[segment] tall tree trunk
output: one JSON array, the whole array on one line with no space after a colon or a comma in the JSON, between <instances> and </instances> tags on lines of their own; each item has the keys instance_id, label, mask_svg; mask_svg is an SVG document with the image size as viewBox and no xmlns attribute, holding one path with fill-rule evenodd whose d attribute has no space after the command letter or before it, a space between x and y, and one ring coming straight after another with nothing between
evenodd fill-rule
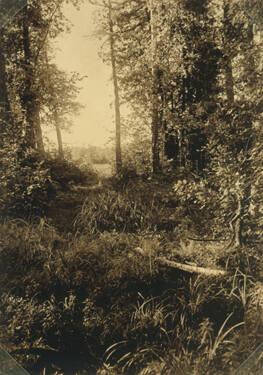
<instances>
[{"instance_id":1,"label":"tall tree trunk","mask_svg":"<svg viewBox=\"0 0 263 375\"><path fill-rule=\"evenodd\" d=\"M233 74L232 63L231 59L228 54L226 57L225 55L225 83L227 99L229 104L233 104L235 100L234 91L234 83Z\"/></svg>"},{"instance_id":2,"label":"tall tree trunk","mask_svg":"<svg viewBox=\"0 0 263 375\"><path fill-rule=\"evenodd\" d=\"M64 159L64 150L63 146L62 135L59 120L58 114L55 111L55 125L57 137L58 147L58 152L59 158Z\"/></svg>"},{"instance_id":3,"label":"tall tree trunk","mask_svg":"<svg viewBox=\"0 0 263 375\"><path fill-rule=\"evenodd\" d=\"M242 246L245 243L244 232L245 223L248 219L250 210L250 206L252 183L252 177L253 173L251 165L250 152L252 148L253 136L253 121L248 120L246 125L248 130L248 139L243 140L243 150L246 155L246 160L243 164L242 169L242 174L244 178L243 187L236 194L236 202L237 208L233 219L231 220L230 227L233 233L230 245L236 247ZM246 79L248 83L248 89L253 92L256 82L255 77L256 69L255 60L253 55L254 39L254 24L250 21L248 26L247 35L247 49L244 54L246 63L245 69L246 75ZM226 93L229 104L234 104L235 99L234 96L234 84L231 60L228 56L229 65L226 66ZM227 8L224 8L224 16L226 14Z\"/></svg>"},{"instance_id":4,"label":"tall tree trunk","mask_svg":"<svg viewBox=\"0 0 263 375\"><path fill-rule=\"evenodd\" d=\"M4 52L4 42L3 27L0 31L0 139L1 145L7 133L13 130L13 120L11 112L11 108L8 95L7 80L6 64L6 60Z\"/></svg>"},{"instance_id":5,"label":"tall tree trunk","mask_svg":"<svg viewBox=\"0 0 263 375\"><path fill-rule=\"evenodd\" d=\"M44 145L43 136L41 125L40 116L40 106L37 100L34 102L35 108L33 115L34 115L33 122L34 122L34 126L36 145L37 149L42 153L46 152L45 151Z\"/></svg>"},{"instance_id":6,"label":"tall tree trunk","mask_svg":"<svg viewBox=\"0 0 263 375\"><path fill-rule=\"evenodd\" d=\"M28 13L28 4L26 4L24 8L23 27L23 38L24 60L25 82L24 92L23 94L22 103L25 113L26 122L25 135L25 139L28 146L32 148L36 148L40 150L40 151L44 151L44 146L41 127L40 120L40 106L38 100L37 95L34 89L34 74L35 76L34 68L32 60L33 58L31 48Z\"/></svg>"},{"instance_id":7,"label":"tall tree trunk","mask_svg":"<svg viewBox=\"0 0 263 375\"><path fill-rule=\"evenodd\" d=\"M163 86L162 84L160 90L161 96L161 100L160 98L161 104L159 116L160 126L160 136L159 138L160 148L159 152L160 156L160 165L162 171L164 169L165 161L165 153L166 133L166 121L164 116L164 112L166 104L166 97L165 92L163 88Z\"/></svg>"},{"instance_id":8,"label":"tall tree trunk","mask_svg":"<svg viewBox=\"0 0 263 375\"><path fill-rule=\"evenodd\" d=\"M112 13L112 5L111 0L108 0L108 18L109 24L110 46L111 59L113 79L114 90L115 112L115 120L116 142L116 174L120 174L122 167L122 160L121 137L121 123L120 102L119 87L118 82L117 67L116 60L114 32L113 26Z\"/></svg>"},{"instance_id":9,"label":"tall tree trunk","mask_svg":"<svg viewBox=\"0 0 263 375\"><path fill-rule=\"evenodd\" d=\"M234 83L233 72L231 54L231 49L228 42L228 30L230 21L229 8L229 4L228 0L224 0L223 7L223 19L224 29L223 34L224 60L225 80L225 84L226 94L228 102L230 105L234 103L235 99L234 88Z\"/></svg>"},{"instance_id":10,"label":"tall tree trunk","mask_svg":"<svg viewBox=\"0 0 263 375\"><path fill-rule=\"evenodd\" d=\"M42 153L46 152L45 151L43 136L41 125L39 113L35 121L36 139L37 149Z\"/></svg>"},{"instance_id":11,"label":"tall tree trunk","mask_svg":"<svg viewBox=\"0 0 263 375\"><path fill-rule=\"evenodd\" d=\"M154 174L161 171L160 158L160 135L161 131L160 126L159 110L160 106L159 99L159 82L160 84L159 68L157 58L157 42L156 17L156 13L155 4L154 0L149 0L150 19L151 35L152 73L152 92L151 115L152 141L152 169Z\"/></svg>"},{"instance_id":12,"label":"tall tree trunk","mask_svg":"<svg viewBox=\"0 0 263 375\"><path fill-rule=\"evenodd\" d=\"M245 241L243 234L244 232L244 228L250 216L251 195L252 189L253 173L253 169L251 163L251 153L253 145L253 120L248 120L246 125L248 132L248 139L244 139L244 154L246 154L246 160L243 166L243 173L245 176L244 188L242 192L241 206L240 225L240 233L241 243L242 245ZM245 59L247 62L247 68L246 70L249 93L253 94L256 87L257 82L256 77L256 71L257 69L254 56L254 25L251 19L249 21L247 33L248 42L247 45L247 55Z\"/></svg>"},{"instance_id":13,"label":"tall tree trunk","mask_svg":"<svg viewBox=\"0 0 263 375\"><path fill-rule=\"evenodd\" d=\"M231 47L229 44L229 27L231 24L231 18L229 14L229 0L223 0L223 38L224 60L225 91L227 99L228 105L233 105L235 101L234 81L233 72L231 53ZM230 222L230 228L232 235L229 246L237 248L241 246L243 242L242 239L242 220L243 213L242 196L242 192L238 191L235 195L236 201L236 209L233 217Z\"/></svg>"}]
</instances>

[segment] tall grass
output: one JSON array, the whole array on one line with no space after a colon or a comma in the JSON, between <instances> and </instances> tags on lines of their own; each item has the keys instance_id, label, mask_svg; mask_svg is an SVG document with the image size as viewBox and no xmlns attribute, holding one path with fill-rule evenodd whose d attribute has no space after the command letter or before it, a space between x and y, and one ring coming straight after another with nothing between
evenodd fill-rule
<instances>
[{"instance_id":1,"label":"tall grass","mask_svg":"<svg viewBox=\"0 0 263 375\"><path fill-rule=\"evenodd\" d=\"M162 214L163 209L154 198L148 197L148 199L138 196L136 198L130 194L126 193L121 193L110 190L99 194L91 200L87 199L83 205L82 209L75 221L75 227L79 232L94 233L92 234L106 231L113 232L128 232L135 233L141 231L153 230L157 227Z\"/></svg>"},{"instance_id":2,"label":"tall grass","mask_svg":"<svg viewBox=\"0 0 263 375\"><path fill-rule=\"evenodd\" d=\"M75 233L64 237L43 219L37 224L31 224L21 221L11 221L0 224L0 287L1 291L0 322L6 340L16 347L37 347L51 348L66 354L81 352L94 358L100 375L134 374L143 375L175 374L212 375L225 371L232 371L256 346L262 336L262 286L248 271L256 270L259 275L260 260L256 251L252 250L246 253L244 248L239 256L235 250L214 258L211 248L211 254L202 254L205 249L195 248L195 244L176 243L173 237L158 232L159 226L166 212L156 198L141 195L135 199L131 192L120 193L108 190L86 200L75 222ZM171 270L157 265L151 256L156 253L170 257L177 256L191 260L194 252L197 263L203 257L207 263L217 261L233 272L231 277L223 279L198 277L176 270ZM131 250L137 247L143 248L149 256L142 257ZM171 252L177 246L176 253Z\"/></svg>"}]
</instances>

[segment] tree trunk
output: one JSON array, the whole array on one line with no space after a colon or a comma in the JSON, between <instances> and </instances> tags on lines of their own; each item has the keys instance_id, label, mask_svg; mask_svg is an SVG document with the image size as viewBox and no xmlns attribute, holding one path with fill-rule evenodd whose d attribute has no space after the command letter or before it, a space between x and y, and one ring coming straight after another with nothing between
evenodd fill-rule
<instances>
[{"instance_id":1,"label":"tree trunk","mask_svg":"<svg viewBox=\"0 0 263 375\"><path fill-rule=\"evenodd\" d=\"M228 54L226 57L225 55L225 83L227 99L229 104L233 104L235 100L234 91L234 83L233 74L232 63L231 59Z\"/></svg>"},{"instance_id":2,"label":"tree trunk","mask_svg":"<svg viewBox=\"0 0 263 375\"><path fill-rule=\"evenodd\" d=\"M235 102L235 98L234 83L232 63L231 52L231 47L228 41L229 37L228 30L230 25L231 19L229 12L229 1L225 0L223 4L223 18L224 30L223 34L224 56L225 84L225 89L226 93L227 101L229 105L233 105ZM230 242L229 247L237 248L243 245L243 239L242 232L243 222L245 211L243 194L242 190L236 193L236 202L237 206L236 211L234 216L230 222L230 229L232 233L232 237Z\"/></svg>"},{"instance_id":3,"label":"tree trunk","mask_svg":"<svg viewBox=\"0 0 263 375\"><path fill-rule=\"evenodd\" d=\"M159 81L160 85L160 92L161 100L160 98L161 104L159 117L160 129L160 135L159 139L160 147L159 151L160 157L160 167L162 171L164 170L166 159L165 151L166 139L166 135L167 125L165 117L165 108L167 103L166 100L165 90L164 90L162 82L160 77Z\"/></svg>"},{"instance_id":4,"label":"tree trunk","mask_svg":"<svg viewBox=\"0 0 263 375\"><path fill-rule=\"evenodd\" d=\"M160 106L159 97L159 83L160 79L159 74L159 68L157 58L157 47L156 14L154 0L149 0L150 19L151 33L151 42L152 64L152 90L151 117L152 139L152 169L154 174L161 172L160 157L160 147L161 149L160 140L160 135L161 131L160 126L159 110Z\"/></svg>"},{"instance_id":5,"label":"tree trunk","mask_svg":"<svg viewBox=\"0 0 263 375\"><path fill-rule=\"evenodd\" d=\"M58 154L60 159L64 159L64 151L62 138L61 127L60 129L59 119L57 113L55 113L55 125L57 137L58 147Z\"/></svg>"},{"instance_id":6,"label":"tree trunk","mask_svg":"<svg viewBox=\"0 0 263 375\"><path fill-rule=\"evenodd\" d=\"M232 247L237 248L241 246L243 241L242 240L242 232L241 223L243 211L242 208L242 199L238 193L236 195L236 202L237 206L236 211L234 216L230 222L230 228L232 233L232 237L230 242L229 247Z\"/></svg>"},{"instance_id":7,"label":"tree trunk","mask_svg":"<svg viewBox=\"0 0 263 375\"><path fill-rule=\"evenodd\" d=\"M40 108L38 101L37 95L34 89L34 67L32 63L32 57L33 59L31 48L29 27L28 10L28 5L24 6L23 29L23 38L24 60L25 84L23 96L22 101L22 105L24 109L25 113L26 122L25 135L25 139L28 147L35 148L39 149L40 151L44 151L44 147L42 134L40 120L39 116Z\"/></svg>"},{"instance_id":8,"label":"tree trunk","mask_svg":"<svg viewBox=\"0 0 263 375\"><path fill-rule=\"evenodd\" d=\"M40 115L40 108L39 103L36 102L35 105L36 105L34 115L34 125L35 131L36 145L39 152L43 153L45 152L43 137L43 135L41 126Z\"/></svg>"},{"instance_id":9,"label":"tree trunk","mask_svg":"<svg viewBox=\"0 0 263 375\"><path fill-rule=\"evenodd\" d=\"M243 166L243 172L245 176L244 188L242 194L241 205L240 228L241 243L243 244L245 241L243 234L245 225L249 220L250 214L251 194L252 190L253 173L253 169L251 163L251 152L253 145L253 121L248 120L246 125L248 130L248 139L244 139L244 153L247 155L246 160ZM257 83L256 76L256 69L257 69L254 56L254 26L250 19L247 32L248 41L248 45L247 58L247 67L246 71L248 84L249 93L253 94Z\"/></svg>"},{"instance_id":10,"label":"tree trunk","mask_svg":"<svg viewBox=\"0 0 263 375\"><path fill-rule=\"evenodd\" d=\"M172 261L167 259L163 257L154 257L153 261L161 265L183 271L189 273L204 275L204 276L211 277L227 276L228 272L224 270L220 269L215 269L200 267L196 265L191 265L175 262L177 261ZM133 248L133 252L144 257L148 257L152 255L143 249L142 249L138 247L134 249Z\"/></svg>"},{"instance_id":11,"label":"tree trunk","mask_svg":"<svg viewBox=\"0 0 263 375\"><path fill-rule=\"evenodd\" d=\"M37 149L42 153L46 152L45 151L44 143L43 139L43 135L41 125L39 115L38 118L37 117L35 125L36 127L36 139Z\"/></svg>"},{"instance_id":12,"label":"tree trunk","mask_svg":"<svg viewBox=\"0 0 263 375\"><path fill-rule=\"evenodd\" d=\"M224 54L224 59L225 81L225 85L227 100L229 104L233 104L235 100L234 88L233 67L232 69L231 48L228 42L228 31L230 19L229 10L229 5L230 4L225 1L224 0L223 9L223 18L224 30L223 34Z\"/></svg>"},{"instance_id":13,"label":"tree trunk","mask_svg":"<svg viewBox=\"0 0 263 375\"><path fill-rule=\"evenodd\" d=\"M0 31L0 135L1 143L6 135L12 130L13 121L11 112L11 108L8 95L7 81L6 62L4 51L3 28Z\"/></svg>"},{"instance_id":14,"label":"tree trunk","mask_svg":"<svg viewBox=\"0 0 263 375\"><path fill-rule=\"evenodd\" d=\"M111 0L108 0L108 19L109 23L110 43L111 62L112 66L113 81L114 89L115 111L115 120L116 142L116 174L120 174L122 167L122 161L121 138L121 123L120 102L119 89L117 71L116 57L115 48L115 43L113 26L112 13L112 5Z\"/></svg>"},{"instance_id":15,"label":"tree trunk","mask_svg":"<svg viewBox=\"0 0 263 375\"><path fill-rule=\"evenodd\" d=\"M243 164L242 169L242 173L245 178L241 191L237 193L237 208L236 213L230 224L233 235L232 237L231 246L238 247L242 246L245 242L244 233L245 221L247 221L249 216L252 184L252 177L253 173L251 165L250 152L252 148L253 134L253 121L248 120L246 125L248 130L248 139L243 139L243 150L246 155L246 160ZM247 65L245 66L246 76L248 83L248 89L253 92L256 82L255 76L256 68L253 52L254 40L253 23L250 22L248 26L247 35L248 40L247 47L247 51L245 51L245 56L247 53ZM229 85L226 89L228 97L228 101L232 104L234 103L234 92L233 77L228 81Z\"/></svg>"}]
</instances>

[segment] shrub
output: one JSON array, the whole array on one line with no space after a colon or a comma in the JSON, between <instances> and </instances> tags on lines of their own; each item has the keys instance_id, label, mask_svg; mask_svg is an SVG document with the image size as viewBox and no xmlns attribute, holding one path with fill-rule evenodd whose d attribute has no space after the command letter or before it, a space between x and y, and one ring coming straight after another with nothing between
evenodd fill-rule
<instances>
[{"instance_id":1,"label":"shrub","mask_svg":"<svg viewBox=\"0 0 263 375\"><path fill-rule=\"evenodd\" d=\"M33 345L42 341L42 325L44 318L46 309L44 305L40 305L30 299L9 295L2 295L1 304L1 325L4 326L9 341L17 345Z\"/></svg>"},{"instance_id":2,"label":"shrub","mask_svg":"<svg viewBox=\"0 0 263 375\"><path fill-rule=\"evenodd\" d=\"M225 267L229 270L234 271L237 269L244 273L244 274L253 275L254 278L259 278L262 276L263 268L262 254L262 250L259 246L253 245L255 246L243 246L226 249L221 255L218 260L218 265Z\"/></svg>"},{"instance_id":3,"label":"shrub","mask_svg":"<svg viewBox=\"0 0 263 375\"><path fill-rule=\"evenodd\" d=\"M36 151L26 149L23 145L14 145L14 147L5 148L1 156L0 160L2 175L0 182L0 210L3 217L11 216L12 217L26 217L39 216L43 215L50 197L49 194L51 177L49 169L45 166L41 157Z\"/></svg>"},{"instance_id":4,"label":"shrub","mask_svg":"<svg viewBox=\"0 0 263 375\"><path fill-rule=\"evenodd\" d=\"M43 287L48 288L47 276L47 270L51 268L46 266L52 262L52 256L61 240L62 240L53 227L50 226L42 219L39 224L31 224L18 220L16 221L10 221L0 224L1 251L0 254L0 288L1 292L7 292L11 291L18 295L23 295L28 294L32 296L36 293L43 293Z\"/></svg>"},{"instance_id":5,"label":"shrub","mask_svg":"<svg viewBox=\"0 0 263 375\"><path fill-rule=\"evenodd\" d=\"M20 346L47 346L57 350L68 352L76 351L78 347L83 347L87 341L86 337L85 326L83 323L82 305L73 294L69 293L69 295L62 300L58 300L53 296L49 299L43 302L37 301L37 299L32 299L10 296L7 295L3 297L1 305L2 318L1 316L2 325L5 322L8 337L10 341Z\"/></svg>"},{"instance_id":6,"label":"shrub","mask_svg":"<svg viewBox=\"0 0 263 375\"><path fill-rule=\"evenodd\" d=\"M96 173L89 168L85 168L81 169L74 163L68 160L58 158L54 159L49 158L45 160L45 165L49 168L51 177L54 182L58 184L61 188L65 190L65 189L69 188L70 184L73 183L77 185L80 184L84 185L98 182L97 181L97 177Z\"/></svg>"}]
</instances>

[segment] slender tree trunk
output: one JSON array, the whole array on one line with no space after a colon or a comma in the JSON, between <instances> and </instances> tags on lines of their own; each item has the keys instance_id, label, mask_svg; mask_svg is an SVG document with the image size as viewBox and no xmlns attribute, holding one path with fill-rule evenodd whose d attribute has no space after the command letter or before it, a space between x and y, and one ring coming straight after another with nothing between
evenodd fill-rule
<instances>
[{"instance_id":1,"label":"slender tree trunk","mask_svg":"<svg viewBox=\"0 0 263 375\"><path fill-rule=\"evenodd\" d=\"M232 237L230 242L229 247L234 247L236 248L241 246L242 244L242 235L241 220L243 212L242 211L242 199L239 193L235 193L236 200L236 204L237 206L235 214L233 218L231 219L230 224L230 228L232 233Z\"/></svg>"},{"instance_id":2,"label":"slender tree trunk","mask_svg":"<svg viewBox=\"0 0 263 375\"><path fill-rule=\"evenodd\" d=\"M247 156L246 155L246 160L243 166L243 173L245 177L244 187L243 189L241 203L240 228L240 232L241 244L245 243L245 239L243 238L244 228L249 219L250 215L251 195L252 189L253 173L253 169L251 163L251 152L253 145L253 121L248 120L246 125L248 130L248 139L244 140L244 152ZM247 67L246 71L249 91L252 94L255 89L256 85L256 69L257 69L254 56L254 26L250 19L248 27L247 35L248 39L248 48L246 60L247 60Z\"/></svg>"},{"instance_id":3,"label":"slender tree trunk","mask_svg":"<svg viewBox=\"0 0 263 375\"><path fill-rule=\"evenodd\" d=\"M33 105L34 97L32 91L32 80L33 78L32 59L30 47L30 40L28 22L28 8L27 3L24 8L23 17L23 38L24 60L25 82L24 92L22 99L22 103L25 113L26 118L25 139L28 146L34 148L36 147L34 126L33 117Z\"/></svg>"},{"instance_id":4,"label":"slender tree trunk","mask_svg":"<svg viewBox=\"0 0 263 375\"><path fill-rule=\"evenodd\" d=\"M161 131L160 126L159 110L160 106L159 99L159 83L160 79L159 74L159 68L157 58L157 42L156 17L156 13L154 0L149 0L150 19L151 35L151 42L152 64L152 90L151 117L152 139L152 169L154 174L155 174L161 171L160 158L160 135Z\"/></svg>"},{"instance_id":5,"label":"slender tree trunk","mask_svg":"<svg viewBox=\"0 0 263 375\"><path fill-rule=\"evenodd\" d=\"M58 152L59 158L64 159L64 152L62 136L59 120L58 114L56 112L55 114L55 125L57 137L58 147Z\"/></svg>"},{"instance_id":6,"label":"slender tree trunk","mask_svg":"<svg viewBox=\"0 0 263 375\"><path fill-rule=\"evenodd\" d=\"M35 134L36 142L37 149L42 153L46 152L45 151L44 145L43 136L41 125L40 116L40 108L39 103L35 102L34 121Z\"/></svg>"},{"instance_id":7,"label":"slender tree trunk","mask_svg":"<svg viewBox=\"0 0 263 375\"><path fill-rule=\"evenodd\" d=\"M225 88L226 95L228 104L233 105L235 101L234 81L232 63L231 52L231 48L228 41L229 37L228 32L230 22L229 7L229 0L224 0L223 5L223 23L224 27L223 32L224 61ZM235 195L236 199L236 210L234 216L230 222L230 228L232 235L229 246L237 248L243 244L242 235L243 208L242 201L242 192L238 191Z\"/></svg>"},{"instance_id":8,"label":"slender tree trunk","mask_svg":"<svg viewBox=\"0 0 263 375\"><path fill-rule=\"evenodd\" d=\"M160 127L160 141L159 139L160 147L160 152L159 150L160 156L160 167L162 171L164 168L166 155L165 154L166 133L166 121L164 116L164 112L166 104L166 98L165 93L163 89L163 85L160 86L162 86L160 92L161 90L161 106L159 115Z\"/></svg>"},{"instance_id":9,"label":"slender tree trunk","mask_svg":"<svg viewBox=\"0 0 263 375\"><path fill-rule=\"evenodd\" d=\"M44 150L44 146L41 127L40 120L40 106L38 100L37 95L34 89L34 67L32 63L32 55L30 37L29 27L28 12L28 5L24 6L23 29L23 37L24 59L25 83L24 93L23 94L22 103L25 113L26 120L25 137L26 142L28 146L34 148L38 149L43 152Z\"/></svg>"},{"instance_id":10,"label":"slender tree trunk","mask_svg":"<svg viewBox=\"0 0 263 375\"><path fill-rule=\"evenodd\" d=\"M0 31L0 140L1 144L7 134L12 130L13 124L13 120L11 112L11 108L8 95L7 81L6 62L4 51L3 28Z\"/></svg>"},{"instance_id":11,"label":"slender tree trunk","mask_svg":"<svg viewBox=\"0 0 263 375\"><path fill-rule=\"evenodd\" d=\"M244 186L236 195L236 205L237 203L236 213L230 223L230 227L233 234L230 246L239 247L244 244L244 235L243 237L245 222L248 218L250 209L251 187L252 175L253 173L251 169L250 153L252 146L253 123L248 120L247 126L249 130L250 139L246 140L243 140L244 146L244 153L247 154L247 159L245 163L243 163L242 172L245 179ZM224 23L225 29L224 33L225 61L225 86L228 103L231 105L235 103L234 84L232 64L230 54L230 49L227 42L228 37L227 32L227 23L229 19L229 4L224 0ZM247 47L248 51L244 51L247 56L247 62L245 68L249 89L253 90L255 86L255 74L256 68L253 54L254 36L254 30L253 23L248 24L247 37L248 42Z\"/></svg>"},{"instance_id":12,"label":"slender tree trunk","mask_svg":"<svg viewBox=\"0 0 263 375\"><path fill-rule=\"evenodd\" d=\"M232 64L231 53L228 41L228 28L230 20L229 9L229 3L226 1L224 1L223 8L223 16L224 30L223 34L224 54L224 62L225 78L225 82L226 94L228 102L230 105L234 103L235 99L234 88L234 84L233 71Z\"/></svg>"},{"instance_id":13,"label":"slender tree trunk","mask_svg":"<svg viewBox=\"0 0 263 375\"><path fill-rule=\"evenodd\" d=\"M234 91L234 82L233 75L232 62L230 57L229 56L225 56L225 83L227 99L229 104L233 104L235 100Z\"/></svg>"},{"instance_id":14,"label":"slender tree trunk","mask_svg":"<svg viewBox=\"0 0 263 375\"><path fill-rule=\"evenodd\" d=\"M108 19L109 23L110 41L110 47L111 59L113 79L114 90L115 110L115 120L116 142L116 174L120 174L122 167L122 160L121 137L121 123L120 102L119 87L118 83L117 68L116 60L114 32L113 28L112 11L112 5L111 0L108 0Z\"/></svg>"}]
</instances>

